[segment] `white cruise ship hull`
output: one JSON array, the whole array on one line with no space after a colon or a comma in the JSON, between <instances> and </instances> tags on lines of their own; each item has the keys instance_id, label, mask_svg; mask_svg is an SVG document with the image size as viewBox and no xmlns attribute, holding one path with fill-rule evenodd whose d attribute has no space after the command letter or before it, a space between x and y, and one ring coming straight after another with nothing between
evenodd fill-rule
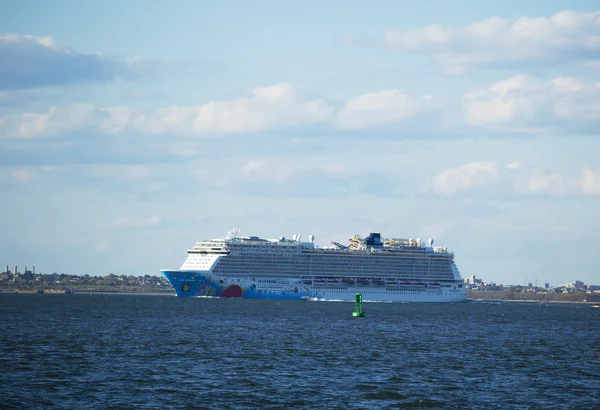
<instances>
[{"instance_id":1,"label":"white cruise ship hull","mask_svg":"<svg viewBox=\"0 0 600 410\"><path fill-rule=\"evenodd\" d=\"M303 300L354 301L356 293L362 293L364 302L466 302L466 290L462 283L454 282L435 284L417 284L409 283L401 284L397 281L393 284L371 284L367 285L355 284L344 284L342 278L339 283L325 284L316 283L312 280L286 279L275 280L270 277L237 277L223 278L206 271L174 270L161 270L163 275L175 289L177 296L186 297L210 297L293 300ZM314 282L309 284L304 282Z\"/></svg>"}]
</instances>

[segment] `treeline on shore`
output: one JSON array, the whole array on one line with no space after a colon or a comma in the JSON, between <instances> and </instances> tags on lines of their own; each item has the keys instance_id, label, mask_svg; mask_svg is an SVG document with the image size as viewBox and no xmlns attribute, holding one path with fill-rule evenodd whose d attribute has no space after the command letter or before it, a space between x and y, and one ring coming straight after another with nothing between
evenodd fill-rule
<instances>
[{"instance_id":1,"label":"treeline on shore","mask_svg":"<svg viewBox=\"0 0 600 410\"><path fill-rule=\"evenodd\" d=\"M470 290L466 292L469 300L492 300L496 301L500 300L521 301L558 302L600 302L600 293L590 293L582 292L570 293L530 292L517 292L509 290L503 291L474 291Z\"/></svg>"},{"instance_id":2,"label":"treeline on shore","mask_svg":"<svg viewBox=\"0 0 600 410\"><path fill-rule=\"evenodd\" d=\"M60 274L38 274L34 275L28 272L30 274L18 275L13 275L9 278L0 279L0 291L4 292L31 293L41 292L58 293L101 292L140 293L170 293L174 292L172 287L163 277L146 275L142 276L132 276L111 274L104 276L76 275Z\"/></svg>"}]
</instances>

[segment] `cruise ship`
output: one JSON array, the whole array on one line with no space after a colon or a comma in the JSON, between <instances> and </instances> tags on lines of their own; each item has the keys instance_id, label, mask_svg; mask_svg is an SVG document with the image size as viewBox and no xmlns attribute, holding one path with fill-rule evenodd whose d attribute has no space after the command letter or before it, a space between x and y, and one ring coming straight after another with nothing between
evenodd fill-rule
<instances>
[{"instance_id":1,"label":"cruise ship","mask_svg":"<svg viewBox=\"0 0 600 410\"><path fill-rule=\"evenodd\" d=\"M357 234L350 239L348 246L334 241L329 246L315 246L313 234L307 242L301 240L301 235L295 235L291 238L264 239L256 236L240 237L238 229L232 229L225 238L197 241L187 252L188 256L179 270L162 269L161 273L173 287L178 297L235 297L261 299L354 301L356 293L362 293L364 301L397 302L463 302L467 300L465 287L459 271L454 261L454 254L443 247L433 247L433 238L424 243L419 239L382 238L380 233L371 233L364 239Z\"/></svg>"}]
</instances>

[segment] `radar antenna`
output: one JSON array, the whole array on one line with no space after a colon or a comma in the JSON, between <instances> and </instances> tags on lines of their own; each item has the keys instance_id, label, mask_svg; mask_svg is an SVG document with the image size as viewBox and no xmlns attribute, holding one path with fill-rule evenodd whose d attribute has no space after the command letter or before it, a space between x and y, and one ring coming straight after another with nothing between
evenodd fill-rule
<instances>
[{"instance_id":1,"label":"radar antenna","mask_svg":"<svg viewBox=\"0 0 600 410\"><path fill-rule=\"evenodd\" d=\"M239 229L235 228L234 228L228 232L226 237L226 241L227 240L235 239L240 231Z\"/></svg>"}]
</instances>

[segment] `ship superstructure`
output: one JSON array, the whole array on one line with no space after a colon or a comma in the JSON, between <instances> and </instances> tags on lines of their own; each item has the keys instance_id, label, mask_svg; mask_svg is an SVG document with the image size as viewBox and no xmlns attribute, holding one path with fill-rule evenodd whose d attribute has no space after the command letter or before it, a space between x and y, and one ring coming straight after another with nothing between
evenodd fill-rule
<instances>
[{"instance_id":1,"label":"ship superstructure","mask_svg":"<svg viewBox=\"0 0 600 410\"><path fill-rule=\"evenodd\" d=\"M424 243L419 239L382 238L379 233L372 233L365 238L355 235L350 239L350 246L345 246L338 242L332 242L332 246L317 247L312 234L307 242L301 241L301 235L295 235L291 238L265 239L255 236L239 237L239 230L233 229L225 238L197 241L188 252L188 257L179 270L160 270L176 291L177 296L207 296L279 299L354 300L356 293L363 293L363 301L418 302L466 302L466 291L459 271L454 261L454 254L443 247L433 247L433 238Z\"/></svg>"}]
</instances>

